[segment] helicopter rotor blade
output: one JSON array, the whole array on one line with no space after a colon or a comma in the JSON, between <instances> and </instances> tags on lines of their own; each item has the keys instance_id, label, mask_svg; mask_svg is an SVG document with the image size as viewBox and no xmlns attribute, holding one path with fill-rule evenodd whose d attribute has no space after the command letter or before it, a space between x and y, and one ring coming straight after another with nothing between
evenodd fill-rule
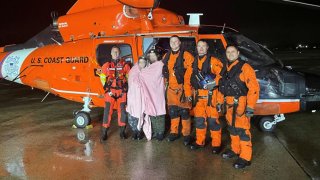
<instances>
[{"instance_id":1,"label":"helicopter rotor blade","mask_svg":"<svg viewBox=\"0 0 320 180\"><path fill-rule=\"evenodd\" d=\"M302 0L259 0L261 1L272 2L277 3L281 3L294 5L301 6L308 8L316 9L320 9L320 4L313 3L301 1Z\"/></svg>"}]
</instances>

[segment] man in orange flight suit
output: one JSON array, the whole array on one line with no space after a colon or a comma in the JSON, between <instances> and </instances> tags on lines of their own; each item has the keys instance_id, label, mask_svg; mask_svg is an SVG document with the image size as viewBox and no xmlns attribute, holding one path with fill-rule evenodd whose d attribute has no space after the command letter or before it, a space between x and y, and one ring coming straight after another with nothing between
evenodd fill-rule
<instances>
[{"instance_id":1,"label":"man in orange flight suit","mask_svg":"<svg viewBox=\"0 0 320 180\"><path fill-rule=\"evenodd\" d=\"M101 136L100 140L104 142L107 138L107 132L110 126L111 121L113 112L114 105L116 104L118 116L118 124L120 127L120 136L122 140L126 138L125 132L127 117L126 111L127 91L128 87L127 83L128 75L130 70L130 66L122 59L120 59L120 50L118 46L113 46L111 52L112 60L105 63L102 67L102 74L100 74L100 78L105 90L105 104Z\"/></svg>"},{"instance_id":2,"label":"man in orange flight suit","mask_svg":"<svg viewBox=\"0 0 320 180\"><path fill-rule=\"evenodd\" d=\"M231 149L227 150L223 153L222 157L226 159L235 157L239 155L239 157L233 165L236 168L243 168L251 164L252 152L252 148L250 128L250 119L253 115L255 106L259 96L259 86L254 69L248 64L243 61L239 60L239 51L237 47L233 45L229 45L226 50L226 55L228 60L228 64L225 69L221 72L222 77L219 83L219 90L222 94L218 100L218 107L222 106L225 112L231 139Z\"/></svg>"},{"instance_id":3,"label":"man in orange flight suit","mask_svg":"<svg viewBox=\"0 0 320 180\"><path fill-rule=\"evenodd\" d=\"M210 131L212 142L211 144L212 148L212 153L216 154L220 153L221 149L221 128L219 120L219 114L216 107L217 101L217 83L220 77L220 73L223 66L223 64L220 60L215 58L211 56L208 52L209 47L207 42L203 40L199 40L197 46L197 50L198 54L195 58L192 71L187 71L187 75L191 77L191 84L195 91L194 102L194 120L196 128L196 141L191 145L191 149L196 149L203 148L205 144L206 135L207 129L207 124Z\"/></svg>"},{"instance_id":4,"label":"man in orange flight suit","mask_svg":"<svg viewBox=\"0 0 320 180\"><path fill-rule=\"evenodd\" d=\"M185 51L181 48L181 42L179 36L172 36L170 39L170 45L171 49L164 57L163 61L164 65L163 72L167 85L167 102L169 111L169 115L171 119L171 127L170 134L167 141L174 141L179 138L179 132L178 132L180 121L180 117L182 124L182 134L184 137L184 143L186 146L190 144L191 139L190 134L191 127L190 110L192 105L191 102L191 88L190 79L186 79L185 73L187 69L192 69L192 63L194 58L189 52Z\"/></svg>"}]
</instances>

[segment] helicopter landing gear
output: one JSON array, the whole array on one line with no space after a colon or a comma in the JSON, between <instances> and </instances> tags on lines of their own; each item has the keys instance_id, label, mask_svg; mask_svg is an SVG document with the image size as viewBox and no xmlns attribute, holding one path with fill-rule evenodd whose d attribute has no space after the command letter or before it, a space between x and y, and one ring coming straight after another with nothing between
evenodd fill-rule
<instances>
[{"instance_id":1,"label":"helicopter landing gear","mask_svg":"<svg viewBox=\"0 0 320 180\"><path fill-rule=\"evenodd\" d=\"M277 123L278 123L285 120L285 118L284 114L276 114L278 115L270 116L264 116L260 119L259 124L259 128L260 126L261 131L266 132L272 132L275 128Z\"/></svg>"},{"instance_id":2,"label":"helicopter landing gear","mask_svg":"<svg viewBox=\"0 0 320 180\"><path fill-rule=\"evenodd\" d=\"M75 111L73 112L74 118L74 122L73 122L75 127L78 128L86 128L89 124L90 126L91 121L90 114L91 111L89 107L91 100L91 98L89 97L84 97L83 100L84 102L83 109L79 111Z\"/></svg>"}]
</instances>

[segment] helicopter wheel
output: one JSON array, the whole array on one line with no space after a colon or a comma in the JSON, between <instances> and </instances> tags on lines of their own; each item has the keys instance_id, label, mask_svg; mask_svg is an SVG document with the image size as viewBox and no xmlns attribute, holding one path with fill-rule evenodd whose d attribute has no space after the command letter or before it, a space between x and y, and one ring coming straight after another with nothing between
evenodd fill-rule
<instances>
[{"instance_id":1,"label":"helicopter wheel","mask_svg":"<svg viewBox=\"0 0 320 180\"><path fill-rule=\"evenodd\" d=\"M261 131L266 132L271 132L275 129L276 125L274 122L275 122L274 118L270 116L265 116L261 118L259 122L259 126Z\"/></svg>"},{"instance_id":2,"label":"helicopter wheel","mask_svg":"<svg viewBox=\"0 0 320 180\"><path fill-rule=\"evenodd\" d=\"M74 121L74 125L78 128L84 128L90 124L91 120L90 116L87 112L81 111L79 113L78 111L75 115Z\"/></svg>"}]
</instances>

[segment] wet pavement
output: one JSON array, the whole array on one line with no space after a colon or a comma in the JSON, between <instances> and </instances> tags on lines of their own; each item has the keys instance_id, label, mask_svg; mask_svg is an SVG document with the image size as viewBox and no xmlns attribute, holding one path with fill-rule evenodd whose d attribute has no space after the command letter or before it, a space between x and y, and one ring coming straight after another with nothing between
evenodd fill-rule
<instances>
[{"instance_id":1,"label":"wet pavement","mask_svg":"<svg viewBox=\"0 0 320 180\"><path fill-rule=\"evenodd\" d=\"M304 113L288 115L286 121L279 124L274 133L262 133L253 126L253 160L251 166L243 170L237 170L232 167L233 160L224 160L219 156L211 154L209 145L204 150L192 151L183 145L182 139L172 143L165 141L160 142L153 140L149 142L145 140L134 141L130 139L120 140L119 131L114 120L107 143L100 144L99 139L100 121L103 109L94 109L91 114L93 121L93 129L86 130L72 129L73 111L81 109L82 104L72 102L51 95L41 104L42 99L46 94L45 92L18 85L10 86L4 85L1 81L0 89L0 177L23 179L134 179L299 179L320 178L320 132L320 113ZM223 138L223 144L228 144L229 140L226 133Z\"/></svg>"}]
</instances>

